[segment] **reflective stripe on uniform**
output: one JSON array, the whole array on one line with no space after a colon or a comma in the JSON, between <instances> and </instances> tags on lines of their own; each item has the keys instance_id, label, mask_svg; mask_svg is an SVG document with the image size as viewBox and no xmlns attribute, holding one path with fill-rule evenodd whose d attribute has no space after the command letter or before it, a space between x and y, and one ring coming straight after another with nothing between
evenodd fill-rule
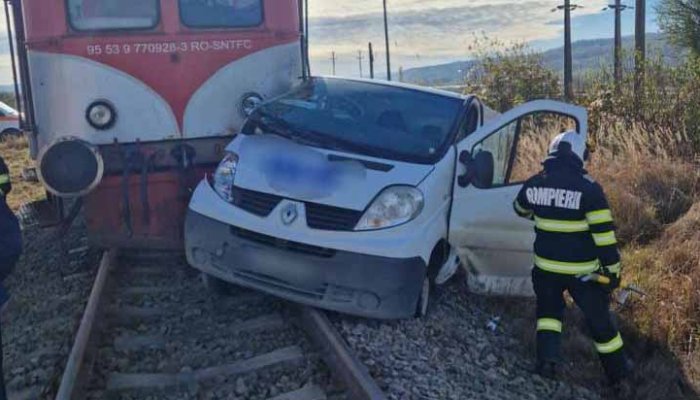
<instances>
[{"instance_id":1,"label":"reflective stripe on uniform","mask_svg":"<svg viewBox=\"0 0 700 400\"><path fill-rule=\"evenodd\" d=\"M619 263L617 263L612 265L603 267L606 269L611 273L615 274L619 274L621 270L621 264Z\"/></svg>"},{"instance_id":2,"label":"reflective stripe on uniform","mask_svg":"<svg viewBox=\"0 0 700 400\"><path fill-rule=\"evenodd\" d=\"M3 174L1 175L0 176L0 184L5 184L10 182L10 178L9 174Z\"/></svg>"},{"instance_id":3,"label":"reflective stripe on uniform","mask_svg":"<svg viewBox=\"0 0 700 400\"><path fill-rule=\"evenodd\" d=\"M604 343L595 343L595 346L598 352L602 354L608 354L613 353L621 349L624 345L623 341L620 334L618 332L617 336L608 342Z\"/></svg>"},{"instance_id":4,"label":"reflective stripe on uniform","mask_svg":"<svg viewBox=\"0 0 700 400\"><path fill-rule=\"evenodd\" d=\"M602 209L604 210L599 210L587 213L586 218L590 225L594 225L606 223L613 222L612 214L610 209Z\"/></svg>"},{"instance_id":5,"label":"reflective stripe on uniform","mask_svg":"<svg viewBox=\"0 0 700 400\"><path fill-rule=\"evenodd\" d=\"M602 233L593 233L592 235L596 245L599 247L603 247L612 245L617 244L616 236L614 231L610 231Z\"/></svg>"},{"instance_id":6,"label":"reflective stripe on uniform","mask_svg":"<svg viewBox=\"0 0 700 400\"><path fill-rule=\"evenodd\" d=\"M516 199L514 202L514 206L517 212L522 215L528 215L533 213L533 211L531 210L529 210L521 206L518 200Z\"/></svg>"},{"instance_id":7,"label":"reflective stripe on uniform","mask_svg":"<svg viewBox=\"0 0 700 400\"><path fill-rule=\"evenodd\" d=\"M535 265L541 269L550 272L568 275L578 275L592 273L599 269L599 264L598 260L594 260L585 262L565 262L550 260L537 256L535 256Z\"/></svg>"},{"instance_id":8,"label":"reflective stripe on uniform","mask_svg":"<svg viewBox=\"0 0 700 400\"><path fill-rule=\"evenodd\" d=\"M569 233L589 231L589 223L585 220L578 220L574 221L568 220L557 220L545 219L536 217L536 227L541 230L551 232Z\"/></svg>"},{"instance_id":9,"label":"reflective stripe on uniform","mask_svg":"<svg viewBox=\"0 0 700 400\"><path fill-rule=\"evenodd\" d=\"M537 331L550 331L560 333L562 332L562 322L556 319L548 318L540 318L537 322Z\"/></svg>"},{"instance_id":10,"label":"reflective stripe on uniform","mask_svg":"<svg viewBox=\"0 0 700 400\"><path fill-rule=\"evenodd\" d=\"M617 263L609 266L605 266L604 269L608 271L608 273L614 275L619 279L621 271L621 263Z\"/></svg>"}]
</instances>

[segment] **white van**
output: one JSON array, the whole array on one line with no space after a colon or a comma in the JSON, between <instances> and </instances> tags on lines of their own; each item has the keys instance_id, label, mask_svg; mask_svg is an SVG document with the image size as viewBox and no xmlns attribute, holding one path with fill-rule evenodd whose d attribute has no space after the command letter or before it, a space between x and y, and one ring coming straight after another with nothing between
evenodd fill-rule
<instances>
[{"instance_id":1,"label":"white van","mask_svg":"<svg viewBox=\"0 0 700 400\"><path fill-rule=\"evenodd\" d=\"M20 134L19 123L19 113L15 110L6 104L0 101L0 139L9 136L17 136Z\"/></svg>"},{"instance_id":2,"label":"white van","mask_svg":"<svg viewBox=\"0 0 700 400\"><path fill-rule=\"evenodd\" d=\"M293 301L331 310L374 318L405 318L427 312L432 287L448 280L461 263L469 273L470 287L483 293L528 294L531 290L529 275L532 265L533 224L516 216L511 205L523 181L539 170L551 137L571 128L586 136L587 116L585 109L553 101L533 101L500 115L486 108L479 98L395 83L318 77L304 82L289 93L263 104L252 114L239 135L233 139L214 175L204 180L195 191L189 207L185 230L186 254L191 265L203 272L211 284L223 281L259 290Z\"/></svg>"}]
</instances>

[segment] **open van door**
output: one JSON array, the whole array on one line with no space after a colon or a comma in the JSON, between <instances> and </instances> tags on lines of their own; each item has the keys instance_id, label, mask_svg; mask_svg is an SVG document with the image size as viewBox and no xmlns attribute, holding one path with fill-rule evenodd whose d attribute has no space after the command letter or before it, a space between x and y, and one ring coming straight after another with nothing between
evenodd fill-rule
<instances>
[{"instance_id":1,"label":"open van door","mask_svg":"<svg viewBox=\"0 0 700 400\"><path fill-rule=\"evenodd\" d=\"M480 293L532 296L530 273L533 263L532 248L534 240L534 223L517 216L513 209L513 202L524 182L542 169L541 163L546 158L550 141L557 135L565 131L574 130L582 135L587 136L587 111L583 108L555 101L543 100L530 102L515 108L491 120L487 124L456 144L458 160L456 166L453 201L450 218L449 241L456 250L468 272L470 289Z\"/></svg>"}]
</instances>

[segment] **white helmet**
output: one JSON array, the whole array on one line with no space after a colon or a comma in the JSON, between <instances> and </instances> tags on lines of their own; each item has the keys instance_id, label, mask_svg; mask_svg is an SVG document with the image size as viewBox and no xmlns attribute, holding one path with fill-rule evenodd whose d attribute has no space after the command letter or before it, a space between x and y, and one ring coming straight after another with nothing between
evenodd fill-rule
<instances>
[{"instance_id":1,"label":"white helmet","mask_svg":"<svg viewBox=\"0 0 700 400\"><path fill-rule=\"evenodd\" d=\"M586 161L587 157L587 147L586 142L582 135L574 131L567 131L555 137L550 145L549 152L549 157L558 156L560 151L570 151L578 157L582 161ZM561 144L565 144L564 148Z\"/></svg>"}]
</instances>

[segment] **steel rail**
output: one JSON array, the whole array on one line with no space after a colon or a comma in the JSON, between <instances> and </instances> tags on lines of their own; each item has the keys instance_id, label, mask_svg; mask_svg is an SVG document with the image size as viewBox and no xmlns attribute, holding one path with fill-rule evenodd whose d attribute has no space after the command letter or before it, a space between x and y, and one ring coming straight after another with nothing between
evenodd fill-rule
<instances>
[{"instance_id":1,"label":"steel rail","mask_svg":"<svg viewBox=\"0 0 700 400\"><path fill-rule=\"evenodd\" d=\"M323 312L309 307L300 307L302 327L315 343L321 347L324 360L333 373L344 383L352 399L361 400L386 400L387 398L365 367L354 354Z\"/></svg>"},{"instance_id":2,"label":"steel rail","mask_svg":"<svg viewBox=\"0 0 700 400\"><path fill-rule=\"evenodd\" d=\"M94 337L95 328L99 307L109 274L116 259L117 254L117 250L112 249L105 252L102 257L97 275L89 298L64 371L58 391L56 396L56 400L69 400L80 398L80 392L82 383L86 382L87 376L91 368L86 368L86 355L91 341Z\"/></svg>"}]
</instances>

